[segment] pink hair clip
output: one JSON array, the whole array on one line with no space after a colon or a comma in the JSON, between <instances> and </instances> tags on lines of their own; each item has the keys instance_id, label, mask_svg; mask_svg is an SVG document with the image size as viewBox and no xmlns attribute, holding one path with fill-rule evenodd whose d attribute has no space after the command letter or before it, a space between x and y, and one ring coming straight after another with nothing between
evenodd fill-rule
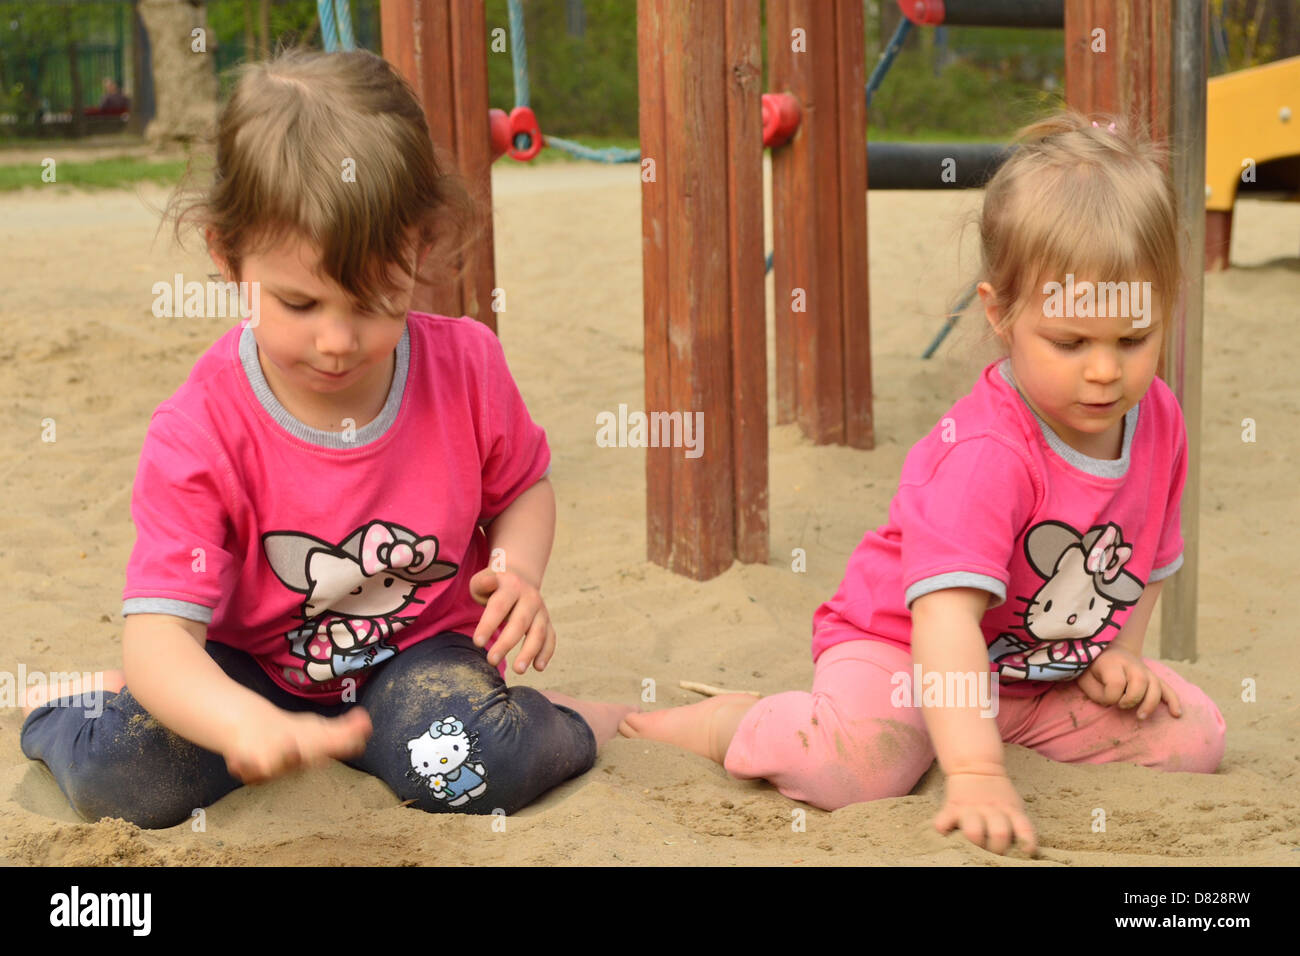
<instances>
[{"instance_id":1,"label":"pink hair clip","mask_svg":"<svg viewBox=\"0 0 1300 956\"><path fill-rule=\"evenodd\" d=\"M1112 133L1116 133L1116 126L1115 122L1112 122L1108 125L1107 130ZM1092 121L1092 126L1100 128L1096 120Z\"/></svg>"}]
</instances>

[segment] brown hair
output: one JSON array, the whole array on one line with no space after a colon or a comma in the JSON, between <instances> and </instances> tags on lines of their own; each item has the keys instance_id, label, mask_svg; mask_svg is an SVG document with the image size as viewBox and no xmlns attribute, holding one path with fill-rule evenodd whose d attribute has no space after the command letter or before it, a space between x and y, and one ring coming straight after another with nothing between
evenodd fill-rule
<instances>
[{"instance_id":1,"label":"brown hair","mask_svg":"<svg viewBox=\"0 0 1300 956\"><path fill-rule=\"evenodd\" d=\"M979 223L982 278L993 287L1001 316L998 332L1009 330L1015 316L1035 295L1044 276L1063 279L1066 273L1099 281L1148 280L1165 325L1164 343L1168 343L1172 311L1185 269L1180 257L1178 201L1167 173L1168 150L1122 118L1108 115L1089 117L1068 108L1022 128L1013 138L1018 147L987 184Z\"/></svg>"},{"instance_id":2,"label":"brown hair","mask_svg":"<svg viewBox=\"0 0 1300 956\"><path fill-rule=\"evenodd\" d=\"M235 68L236 86L220 113L210 145L216 149L210 181L197 188L178 187L162 217L174 219L177 241L185 223L213 233L212 251L225 258L238 279L244 257L274 247L291 234L302 235L321 251L320 269L359 303L390 314L388 268L398 263L406 275L421 279L417 268L412 270L408 236L413 230L419 244L440 250L439 261L453 264L477 236L486 215L454 168L433 146L423 110L410 85L380 56L365 50L328 53L293 47L268 61L244 63Z\"/></svg>"}]
</instances>

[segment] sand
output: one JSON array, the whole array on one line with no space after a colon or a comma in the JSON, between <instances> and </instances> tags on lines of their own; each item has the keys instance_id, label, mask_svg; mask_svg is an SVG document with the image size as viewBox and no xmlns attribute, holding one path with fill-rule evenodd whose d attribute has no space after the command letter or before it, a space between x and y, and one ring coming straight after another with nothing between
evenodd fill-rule
<instances>
[{"instance_id":1,"label":"sand","mask_svg":"<svg viewBox=\"0 0 1300 956\"><path fill-rule=\"evenodd\" d=\"M21 755L19 709L0 710L0 861L15 864L619 864L1294 865L1300 862L1300 797L1297 793L1297 652L1283 597L1294 589L1297 552L1296 463L1300 204L1254 200L1238 207L1232 271L1207 277L1199 659L1172 665L1211 695L1228 721L1227 753L1217 775L1169 773L1128 765L1067 765L1009 746L1007 764L1040 834L1040 858L998 857L930 827L943 788L935 767L910 795L828 812L806 808L806 830L792 828L797 805L763 782L736 782L708 760L659 744L616 738L594 767L494 829L490 817L435 815L401 807L383 782L339 764L237 791L206 810L205 826L145 832L123 821L81 822L42 765ZM544 589L560 638L553 666L526 684L637 704L645 678L656 681L656 708L699 699L676 688L680 678L769 692L809 686L811 614L837 587L847 558L865 530L883 523L904 456L993 356L973 348L978 323L970 315L932 361L918 358L973 265L973 229L959 239L957 223L981 198L976 193L872 193L869 200L873 344L878 446L871 452L814 446L792 425L771 428L771 558L701 584L673 575L646 560L642 451L596 447L594 418L599 411L643 407L639 184L635 167L499 165L494 173L498 280L509 293L500 331L513 373L553 448L559 526ZM146 187L88 195L49 187L4 196L0 236L3 432L0 566L7 592L0 670L80 670L120 666L122 574L135 536L128 508L135 464L151 411L182 382L196 359L227 327L223 319L153 319L150 286L177 273L201 280L211 267L197 245L187 253L154 236L163 190ZM794 547L807 550L807 573L789 570ZM1258 442L1241 442L1242 418L1257 421ZM57 442L40 441L44 418L56 420ZM1245 678L1258 681L1257 702L1241 700ZM1106 832L1092 832L1093 810L1107 812ZM1159 612L1145 646L1159 648Z\"/></svg>"}]
</instances>

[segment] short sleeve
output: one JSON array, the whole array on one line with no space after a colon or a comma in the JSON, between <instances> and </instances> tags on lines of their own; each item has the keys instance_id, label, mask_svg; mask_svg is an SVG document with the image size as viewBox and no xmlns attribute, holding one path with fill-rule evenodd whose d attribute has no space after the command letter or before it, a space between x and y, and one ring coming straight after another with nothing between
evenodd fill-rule
<instances>
[{"instance_id":1,"label":"short sleeve","mask_svg":"<svg viewBox=\"0 0 1300 956\"><path fill-rule=\"evenodd\" d=\"M1178 438L1173 460L1171 490L1163 517L1163 522L1152 570L1148 577L1148 584L1160 581L1174 574L1183 564L1184 543L1181 531L1181 503L1185 487L1187 471L1187 443L1185 426L1182 414L1177 414Z\"/></svg>"},{"instance_id":2,"label":"short sleeve","mask_svg":"<svg viewBox=\"0 0 1300 956\"><path fill-rule=\"evenodd\" d=\"M228 548L228 500L221 474L224 458L210 438L178 412L162 410L153 417L144 442L133 487L131 513L137 536L127 567L122 613L166 613L207 624L223 597L223 585L236 563Z\"/></svg>"},{"instance_id":3,"label":"short sleeve","mask_svg":"<svg viewBox=\"0 0 1300 956\"><path fill-rule=\"evenodd\" d=\"M487 329L481 392L481 419L484 424L481 443L482 495L479 523L486 525L509 506L511 502L549 472L550 453L544 429L533 421L507 365L502 345L496 335Z\"/></svg>"},{"instance_id":4,"label":"short sleeve","mask_svg":"<svg viewBox=\"0 0 1300 956\"><path fill-rule=\"evenodd\" d=\"M1010 576L1009 570L1016 541L1027 523L1037 499L1037 485L1026 456L995 436L979 436L951 445L930 439L913 449L905 463L899 489L891 506L891 519L901 531L901 581L907 608L919 597L940 589L964 587L984 589L994 596L989 608L1005 603Z\"/></svg>"}]
</instances>

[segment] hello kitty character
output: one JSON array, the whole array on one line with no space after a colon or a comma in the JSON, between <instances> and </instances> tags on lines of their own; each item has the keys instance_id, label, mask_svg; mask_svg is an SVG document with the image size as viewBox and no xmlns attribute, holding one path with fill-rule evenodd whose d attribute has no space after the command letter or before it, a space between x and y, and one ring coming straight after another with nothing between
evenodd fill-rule
<instances>
[{"instance_id":1,"label":"hello kitty character","mask_svg":"<svg viewBox=\"0 0 1300 956\"><path fill-rule=\"evenodd\" d=\"M389 659L398 651L388 640L416 618L398 614L409 605L425 603L414 596L421 586L455 577L458 565L438 560L438 539L432 535L421 536L393 522L373 521L354 530L338 545L304 533L279 531L262 535L263 549L274 572L285 585L306 596L300 610L304 625L285 634L292 655L304 661L300 666L283 668L286 678L299 685L322 685Z\"/></svg>"},{"instance_id":2,"label":"hello kitty character","mask_svg":"<svg viewBox=\"0 0 1300 956\"><path fill-rule=\"evenodd\" d=\"M483 794L487 788L485 780L486 770L481 762L469 760L476 750L476 734L467 734L461 721L451 715L435 722L423 735L406 741L412 764L407 776L426 783L436 799L446 801L449 807L460 806Z\"/></svg>"},{"instance_id":3,"label":"hello kitty character","mask_svg":"<svg viewBox=\"0 0 1300 956\"><path fill-rule=\"evenodd\" d=\"M1022 612L1025 637L1003 632L988 648L991 661L1003 678L1058 681L1076 679L1088 668L1109 642L1095 640L1113 620L1114 611L1137 603L1145 584L1123 568L1134 550L1124 542L1121 529L1114 523L1094 527L1084 536L1063 522L1047 521L1035 526L1025 538L1025 554L1032 568L1046 581L1030 599L1018 598L1028 604Z\"/></svg>"}]
</instances>

